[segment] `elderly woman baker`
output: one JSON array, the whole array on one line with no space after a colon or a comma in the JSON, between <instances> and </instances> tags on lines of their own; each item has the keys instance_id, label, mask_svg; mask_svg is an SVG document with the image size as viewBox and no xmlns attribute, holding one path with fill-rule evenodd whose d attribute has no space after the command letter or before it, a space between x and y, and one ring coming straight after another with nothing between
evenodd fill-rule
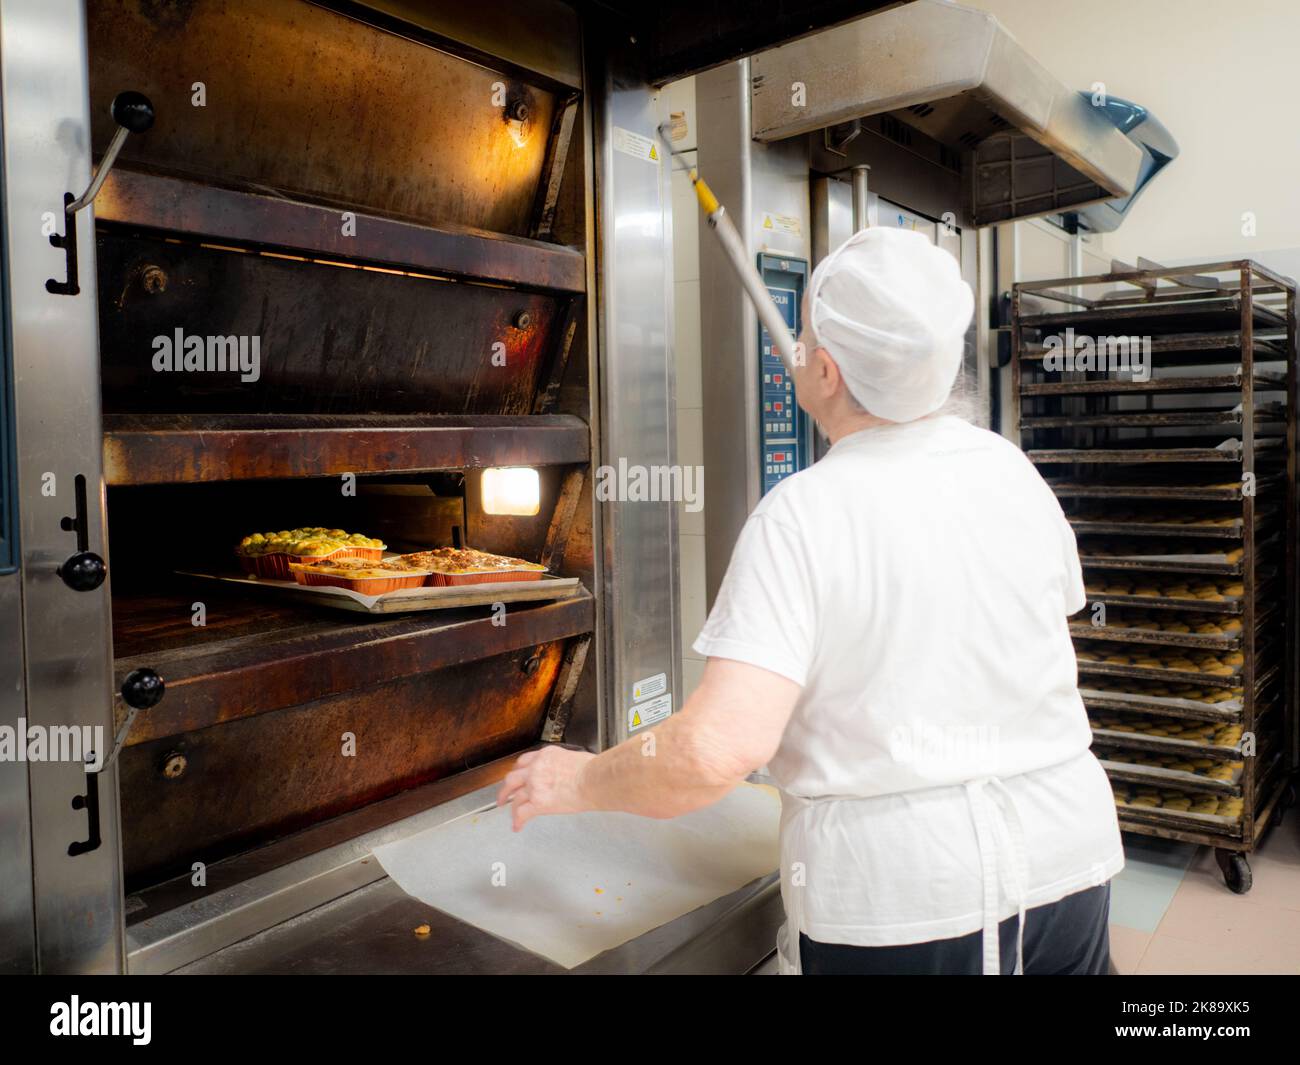
<instances>
[{"instance_id":1,"label":"elderly woman baker","mask_svg":"<svg viewBox=\"0 0 1300 1065\"><path fill-rule=\"evenodd\" d=\"M696 649L709 657L703 680L678 714L656 728L655 757L644 757L638 738L596 756L554 748L524 754L503 782L498 801L512 803L516 830L538 815L608 809L666 818L708 805L765 764L782 791L781 874L787 921L779 944L783 971L811 973L1106 973L1109 881L1123 865L1112 790L1092 753L1067 620L1086 603L1074 536L1053 495L1026 457L1007 441L946 412L974 302L952 258L915 232L883 228L860 231L822 262L813 274L805 305L804 364L795 371L797 398L833 444L824 458L771 491L749 516Z\"/></svg>"}]
</instances>

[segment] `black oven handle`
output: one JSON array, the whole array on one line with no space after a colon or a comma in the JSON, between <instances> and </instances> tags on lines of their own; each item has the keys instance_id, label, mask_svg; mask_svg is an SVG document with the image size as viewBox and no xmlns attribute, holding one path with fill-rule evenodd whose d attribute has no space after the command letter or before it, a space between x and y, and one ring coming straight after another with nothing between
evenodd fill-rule
<instances>
[{"instance_id":1,"label":"black oven handle","mask_svg":"<svg viewBox=\"0 0 1300 1065\"><path fill-rule=\"evenodd\" d=\"M118 127L88 188L78 198L67 192L63 196L65 227L64 234L51 234L48 238L52 246L63 249L65 253L65 280L47 279L46 288L51 294L78 295L80 291L77 252L76 214L92 202L107 178L128 135L147 131L154 123L155 115L152 103L144 94L129 90L117 94L111 104L111 114Z\"/></svg>"}]
</instances>

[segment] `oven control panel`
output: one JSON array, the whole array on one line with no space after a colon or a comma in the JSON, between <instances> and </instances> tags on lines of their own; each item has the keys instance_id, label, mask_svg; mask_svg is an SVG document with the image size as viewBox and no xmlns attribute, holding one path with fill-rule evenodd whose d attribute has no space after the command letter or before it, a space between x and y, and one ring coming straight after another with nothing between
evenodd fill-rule
<instances>
[{"instance_id":1,"label":"oven control panel","mask_svg":"<svg viewBox=\"0 0 1300 1065\"><path fill-rule=\"evenodd\" d=\"M808 419L796 402L794 387L766 329L759 325L760 469L762 491L764 495L783 479L798 471L811 461ZM769 293L793 334L797 337L801 327L800 312L808 271L807 262L801 259L764 254L759 256L759 269Z\"/></svg>"}]
</instances>

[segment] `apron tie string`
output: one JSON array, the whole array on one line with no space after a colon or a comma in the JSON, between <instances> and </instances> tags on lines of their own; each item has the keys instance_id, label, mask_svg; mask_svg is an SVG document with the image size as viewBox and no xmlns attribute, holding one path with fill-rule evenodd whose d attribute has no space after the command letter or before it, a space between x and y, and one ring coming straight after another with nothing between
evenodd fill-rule
<instances>
[{"instance_id":1,"label":"apron tie string","mask_svg":"<svg viewBox=\"0 0 1300 1065\"><path fill-rule=\"evenodd\" d=\"M1016 903L1018 920L1015 975L1023 974L1023 939L1026 916L1025 901L1027 891L1028 865L1023 825L1013 797L1004 784L993 776L968 781L964 784L974 825L980 864L983 896L982 917L982 954L984 975L1000 974L999 915L1000 890L1007 887L1007 896ZM1009 884L1003 883L1003 864L1009 865Z\"/></svg>"}]
</instances>

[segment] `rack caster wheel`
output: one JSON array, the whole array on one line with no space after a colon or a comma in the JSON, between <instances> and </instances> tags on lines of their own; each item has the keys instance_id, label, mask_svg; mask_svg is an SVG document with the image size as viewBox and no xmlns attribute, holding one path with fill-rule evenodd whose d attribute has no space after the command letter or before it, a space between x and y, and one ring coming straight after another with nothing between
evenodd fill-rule
<instances>
[{"instance_id":1,"label":"rack caster wheel","mask_svg":"<svg viewBox=\"0 0 1300 1065\"><path fill-rule=\"evenodd\" d=\"M1250 891L1252 884L1252 873L1246 856L1242 853L1221 848L1215 848L1215 858L1223 875L1226 886L1235 894L1245 894Z\"/></svg>"}]
</instances>

